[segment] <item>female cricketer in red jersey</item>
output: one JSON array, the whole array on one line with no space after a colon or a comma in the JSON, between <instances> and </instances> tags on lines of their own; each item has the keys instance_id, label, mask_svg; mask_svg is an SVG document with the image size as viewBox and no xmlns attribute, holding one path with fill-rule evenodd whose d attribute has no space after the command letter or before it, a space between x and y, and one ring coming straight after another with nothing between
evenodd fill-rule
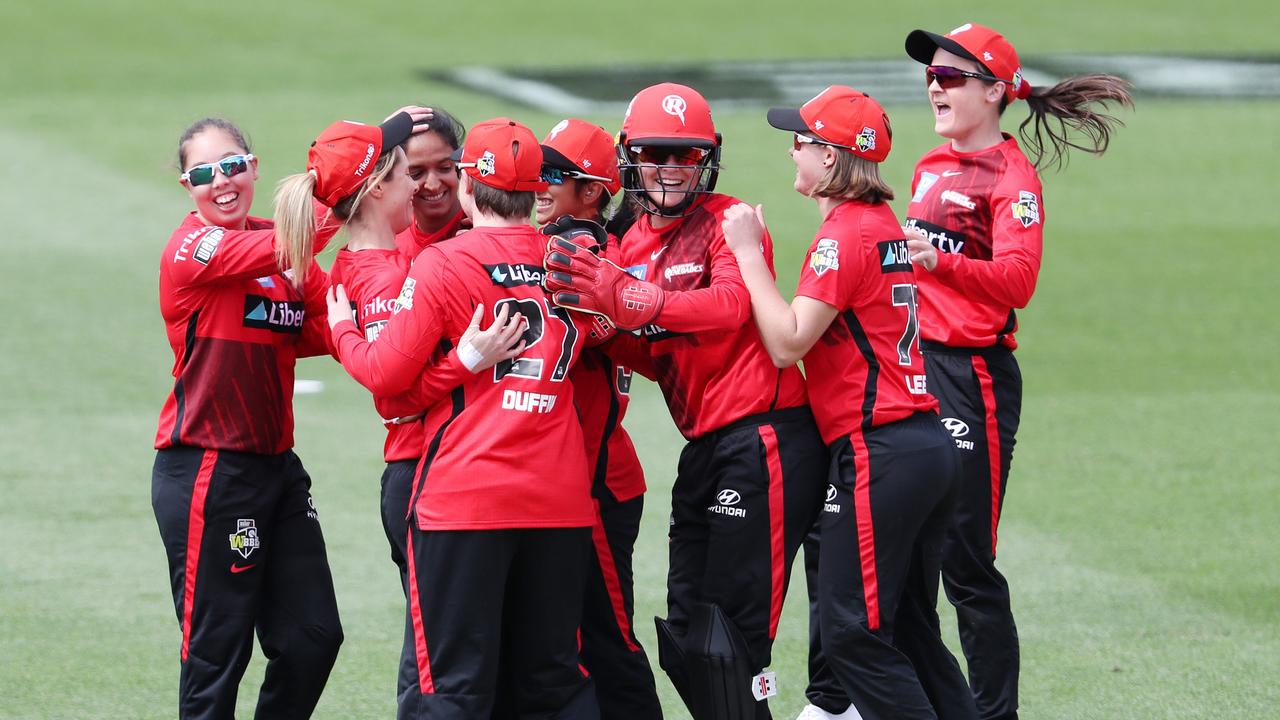
<instances>
[{"instance_id":1,"label":"female cricketer in red jersey","mask_svg":"<svg viewBox=\"0 0 1280 720\"><path fill-rule=\"evenodd\" d=\"M725 211L724 230L751 294L754 318L769 354L780 368L804 359L814 415L831 452L830 479L822 512L819 597L822 644L825 659L853 706L806 708L800 718L976 718L972 697L957 663L941 639L935 607L942 544L957 479L956 452L937 414L937 401L925 391L923 360L918 349L915 286L902 230L888 205L893 191L881 181L877 167L891 149L891 132L887 117L877 101L847 86L831 86L798 109L773 108L767 116L772 126L795 133L791 153L796 169L794 189L815 199L824 219L811 245L792 305L783 299L759 247L765 231L761 208L741 204Z\"/></svg>"},{"instance_id":2,"label":"female cricketer in red jersey","mask_svg":"<svg viewBox=\"0 0 1280 720\"><path fill-rule=\"evenodd\" d=\"M450 238L471 225L460 205L457 192L459 177L451 154L458 149L465 134L465 127L447 111L436 107L415 125L415 132L403 146L409 162L408 172L418 186L413 198L413 222L396 237L397 246L411 261L424 248L436 242Z\"/></svg>"},{"instance_id":3,"label":"female cricketer in red jersey","mask_svg":"<svg viewBox=\"0 0 1280 720\"><path fill-rule=\"evenodd\" d=\"M594 551L588 570L581 628L581 660L594 679L603 720L653 720L663 717L649 660L633 631L634 592L632 555L643 511L645 484L643 470L632 442L622 423L628 406L632 372L600 350L587 348L569 373L585 440L595 517L592 528ZM613 138L602 128L579 119L565 119L556 124L542 141L543 159L542 175L549 186L536 194L535 218L546 234L556 234L557 220L566 217L590 220L603 225L610 201L622 190ZM603 244L604 257L619 259L618 239L607 235Z\"/></svg>"},{"instance_id":4,"label":"female cricketer in red jersey","mask_svg":"<svg viewBox=\"0 0 1280 720\"><path fill-rule=\"evenodd\" d=\"M391 309L411 262L397 247L398 235L414 223L413 198L421 183L412 178L405 152L399 147L382 154L357 190L336 204L333 211L348 233L347 243L337 254L329 276L331 284L348 287L358 326L371 341L390 317ZM475 373L513 355L512 350L522 330L518 316L504 324L502 316L487 331L479 331L480 307L462 338L460 351L454 351L422 376L419 386L404 395L374 397L375 405L388 430L383 453L387 464L381 480L381 517L407 599L408 595L406 553L408 501L413 474L425 444L421 420L424 409ZM302 229L310 218L308 180L299 175L287 182L278 200L281 212L297 212L298 216L282 226ZM406 624L406 639L402 652L397 695L414 679L414 655L411 625ZM346 124L337 123L326 132L329 150L343 142L356 144L362 150L361 139L345 132ZM415 118L414 135L425 133L432 111L426 108L404 108ZM298 241L280 232L284 244ZM470 365L463 365L463 357L474 360Z\"/></svg>"},{"instance_id":5,"label":"female cricketer in red jersey","mask_svg":"<svg viewBox=\"0 0 1280 720\"><path fill-rule=\"evenodd\" d=\"M249 660L255 628L268 660L257 717L309 717L343 641L331 576L307 473L292 450L292 398L295 358L328 352L323 296L327 278L311 258L337 230L334 223L315 229L310 197L303 208L314 228L309 248L289 248L279 241L271 221L249 216L258 166L238 128L224 120L202 120L186 130L179 144L180 179L197 206L173 234L160 259L160 302L175 360L175 384L161 414L152 484L153 506L168 556L175 604L182 631L179 712L181 718L231 718L240 679ZM362 159L320 167L314 154L308 165L327 178L317 199L335 201ZM408 135L409 117L401 115L383 129L369 128L369 148L391 147Z\"/></svg>"},{"instance_id":6,"label":"female cricketer in red jersey","mask_svg":"<svg viewBox=\"0 0 1280 720\"><path fill-rule=\"evenodd\" d=\"M394 394L409 388L428 362L457 344L477 304L496 314L504 307L520 312L527 324L522 355L475 376L429 409L424 420L427 442L411 501L408 562L417 669L416 681L399 700L400 718L488 718L494 704L500 651L511 674L515 706L522 717L598 718L594 690L578 662L577 635L593 516L585 454L561 452L563 447L583 447L569 375L591 328L552 306L541 287L544 238L528 221L541 180L542 151L531 131L501 117L473 127L460 154L460 197L475 227L447 242L429 246L414 262L397 301L398 308L375 342L367 342L352 322L346 293L339 286L329 299L330 325L344 367L375 394Z\"/></svg>"},{"instance_id":7,"label":"female cricketer in red jersey","mask_svg":"<svg viewBox=\"0 0 1280 720\"><path fill-rule=\"evenodd\" d=\"M554 300L563 306L606 315L621 329L640 331L642 363L651 365L677 426L689 442L682 453L673 490L667 620L658 619L659 660L696 719L768 718L767 697L777 692L771 672L766 674L793 558L819 507L827 455L807 403L803 378L797 368L775 368L750 317L750 299L720 228L724 210L739 201L713 192L718 172L721 141L705 99L690 87L667 83L646 88L636 95L623 122L618 148L624 187L644 212L621 240L622 267L566 243L553 242L546 259ZM605 347L612 355L637 339L621 334ZM773 256L768 236L761 240L767 260Z\"/></svg>"},{"instance_id":8,"label":"female cricketer in red jersey","mask_svg":"<svg viewBox=\"0 0 1280 720\"><path fill-rule=\"evenodd\" d=\"M997 530L1019 421L1022 390L1015 350L1016 311L1031 300L1040 266L1045 210L1036 166L1060 164L1069 147L1102 153L1118 120L1089 107L1094 103L1132 104L1125 81L1105 74L1075 77L1048 88L1034 88L1023 78L1015 48L996 31L970 22L943 36L921 30L910 32L905 42L908 55L926 65L927 90L938 134L948 141L925 155L915 167L906 229L913 262L918 268L920 330L930 391L940 400L943 420L960 451L963 480L943 563L943 585L956 610L960 636L979 713L984 720L1016 717L1019 649L1007 582L995 566ZM1032 157L1029 161L1014 138L999 130L1003 110L1020 99L1029 103L1030 115L1020 126ZM1089 140L1083 144L1067 137L1067 128L1083 131Z\"/></svg>"}]
</instances>

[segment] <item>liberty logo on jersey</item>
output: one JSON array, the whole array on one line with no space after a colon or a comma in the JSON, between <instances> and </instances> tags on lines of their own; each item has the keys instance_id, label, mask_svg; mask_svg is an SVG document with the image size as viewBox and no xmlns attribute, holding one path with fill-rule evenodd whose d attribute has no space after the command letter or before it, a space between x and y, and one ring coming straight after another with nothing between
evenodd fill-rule
<instances>
[{"instance_id":1,"label":"liberty logo on jersey","mask_svg":"<svg viewBox=\"0 0 1280 720\"><path fill-rule=\"evenodd\" d=\"M493 265L483 265L493 284L502 287L541 286L545 272L541 265L529 264L515 264L502 263Z\"/></svg>"},{"instance_id":2,"label":"liberty logo on jersey","mask_svg":"<svg viewBox=\"0 0 1280 720\"><path fill-rule=\"evenodd\" d=\"M254 519L237 519L237 530L229 535L229 544L231 549L239 554L243 558L247 559L261 544Z\"/></svg>"},{"instance_id":3,"label":"liberty logo on jersey","mask_svg":"<svg viewBox=\"0 0 1280 720\"><path fill-rule=\"evenodd\" d=\"M816 275L820 277L828 270L839 270L838 247L838 241L834 239L824 238L819 240L817 246L811 254L809 262L810 267Z\"/></svg>"},{"instance_id":4,"label":"liberty logo on jersey","mask_svg":"<svg viewBox=\"0 0 1280 720\"><path fill-rule=\"evenodd\" d=\"M913 272L905 239L882 241L877 244L878 255L881 259L880 271L884 274L899 272Z\"/></svg>"},{"instance_id":5,"label":"liberty logo on jersey","mask_svg":"<svg viewBox=\"0 0 1280 720\"><path fill-rule=\"evenodd\" d=\"M304 305L301 301L276 300L258 295L245 295L243 326L253 328L285 333L296 334L301 332L305 316Z\"/></svg>"},{"instance_id":6,"label":"liberty logo on jersey","mask_svg":"<svg viewBox=\"0 0 1280 720\"><path fill-rule=\"evenodd\" d=\"M917 230L925 233L927 240L941 252L955 254L962 253L968 236L914 217L909 217L905 225L906 230Z\"/></svg>"}]
</instances>

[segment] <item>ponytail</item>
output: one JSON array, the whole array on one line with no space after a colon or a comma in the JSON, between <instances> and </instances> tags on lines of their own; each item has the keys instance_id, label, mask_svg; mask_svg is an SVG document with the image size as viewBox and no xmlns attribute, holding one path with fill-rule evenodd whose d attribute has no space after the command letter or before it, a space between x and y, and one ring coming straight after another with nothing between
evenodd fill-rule
<instances>
[{"instance_id":1,"label":"ponytail","mask_svg":"<svg viewBox=\"0 0 1280 720\"><path fill-rule=\"evenodd\" d=\"M303 289L307 271L311 263L316 235L315 217L312 200L316 182L315 176L309 172L286 176L278 184L274 200L275 208L274 215L277 263L282 272L292 269L292 281L296 288Z\"/></svg>"},{"instance_id":2,"label":"ponytail","mask_svg":"<svg viewBox=\"0 0 1280 720\"><path fill-rule=\"evenodd\" d=\"M1098 111L1089 106L1096 104L1107 110L1112 104L1133 108L1129 82L1116 76L1101 74L1072 76L1048 88L1031 88L1026 98L1031 114L1019 125L1019 134L1034 166L1059 168L1065 165L1067 150L1073 148L1100 156L1108 147L1112 131L1125 124L1114 115ZM1086 136L1074 141L1069 136L1073 132Z\"/></svg>"}]
</instances>

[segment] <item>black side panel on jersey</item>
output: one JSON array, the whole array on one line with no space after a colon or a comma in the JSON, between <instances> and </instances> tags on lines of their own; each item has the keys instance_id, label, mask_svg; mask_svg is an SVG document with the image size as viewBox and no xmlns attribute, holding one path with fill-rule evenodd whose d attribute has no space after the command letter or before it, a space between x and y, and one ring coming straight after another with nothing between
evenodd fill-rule
<instances>
[{"instance_id":1,"label":"black side panel on jersey","mask_svg":"<svg viewBox=\"0 0 1280 720\"><path fill-rule=\"evenodd\" d=\"M841 314L859 350L868 366L868 372L862 408L862 418L861 425L864 431L871 429L877 392L878 378L880 371L880 365L868 338L856 316L852 310L847 310Z\"/></svg>"},{"instance_id":2,"label":"black side panel on jersey","mask_svg":"<svg viewBox=\"0 0 1280 720\"><path fill-rule=\"evenodd\" d=\"M451 391L452 410L449 418L441 424L428 446L417 478L408 510L410 517L414 515L413 510L416 506L425 484L425 480L431 464L438 452L444 434L465 408L465 391L463 386L458 386ZM440 348L445 355L454 348L450 341L441 341Z\"/></svg>"},{"instance_id":3,"label":"black side panel on jersey","mask_svg":"<svg viewBox=\"0 0 1280 720\"><path fill-rule=\"evenodd\" d=\"M609 390L610 402L593 473L592 496L598 498L611 496L606 482L608 473L609 457L608 446L617 424L620 411L620 403L617 396L617 390L615 376L618 365L607 358L602 368Z\"/></svg>"},{"instance_id":4,"label":"black side panel on jersey","mask_svg":"<svg viewBox=\"0 0 1280 720\"><path fill-rule=\"evenodd\" d=\"M183 355L178 377L175 383L174 392L176 411L175 420L171 436L171 443L176 446L181 444L181 429L183 425L186 408L186 395L182 375L182 371L188 363L195 344L199 314L198 310L193 312L188 322L185 335Z\"/></svg>"}]
</instances>

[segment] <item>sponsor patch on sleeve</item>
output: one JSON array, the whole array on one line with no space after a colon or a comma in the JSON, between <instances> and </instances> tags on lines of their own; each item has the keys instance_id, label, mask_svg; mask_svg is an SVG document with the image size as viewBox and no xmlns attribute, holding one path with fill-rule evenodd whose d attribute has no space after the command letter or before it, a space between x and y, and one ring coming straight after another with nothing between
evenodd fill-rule
<instances>
[{"instance_id":1,"label":"sponsor patch on sleeve","mask_svg":"<svg viewBox=\"0 0 1280 720\"><path fill-rule=\"evenodd\" d=\"M214 227L204 234L200 239L193 252L193 259L207 266L216 251L219 244L225 232L224 228Z\"/></svg>"},{"instance_id":2,"label":"sponsor patch on sleeve","mask_svg":"<svg viewBox=\"0 0 1280 720\"><path fill-rule=\"evenodd\" d=\"M1014 218L1021 222L1023 228L1028 227L1034 223L1041 223L1040 212L1037 195L1032 192L1023 190L1019 192L1019 200L1012 205L1012 213Z\"/></svg>"},{"instance_id":3,"label":"sponsor patch on sleeve","mask_svg":"<svg viewBox=\"0 0 1280 720\"><path fill-rule=\"evenodd\" d=\"M809 266L817 276L821 276L828 271L839 269L838 240L827 238L821 238L811 254L809 260Z\"/></svg>"},{"instance_id":4,"label":"sponsor patch on sleeve","mask_svg":"<svg viewBox=\"0 0 1280 720\"><path fill-rule=\"evenodd\" d=\"M416 279L407 276L399 294L394 304L393 314L397 313L402 310L407 310L412 309L414 292L416 284Z\"/></svg>"}]
</instances>

